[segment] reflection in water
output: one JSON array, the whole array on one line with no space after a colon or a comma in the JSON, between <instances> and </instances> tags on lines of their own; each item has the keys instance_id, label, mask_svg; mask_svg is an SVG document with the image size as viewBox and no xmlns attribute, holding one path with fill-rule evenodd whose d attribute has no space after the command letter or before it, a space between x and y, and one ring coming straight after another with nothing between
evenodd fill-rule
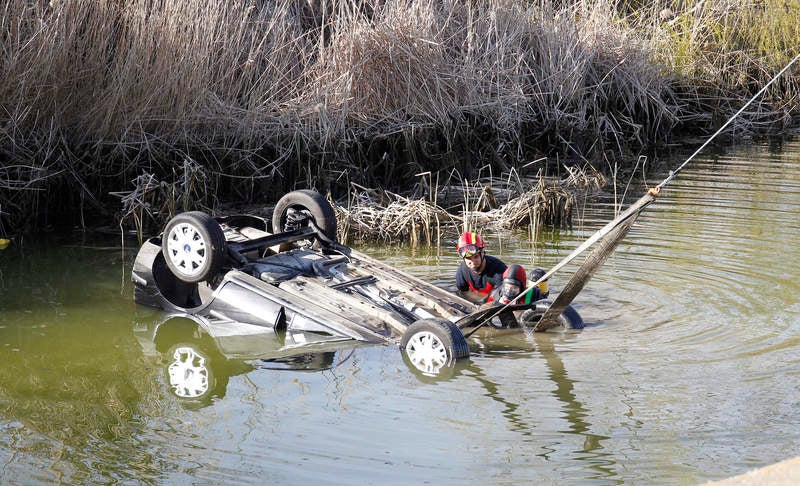
<instances>
[{"instance_id":1,"label":"reflection in water","mask_svg":"<svg viewBox=\"0 0 800 486\"><path fill-rule=\"evenodd\" d=\"M468 368L469 360L459 360L454 362L444 363L433 369L423 365L421 368L419 363L412 360L404 349L400 354L407 368L420 382L427 383L437 383L451 380L461 375L463 370Z\"/></svg>"},{"instance_id":2,"label":"reflection in water","mask_svg":"<svg viewBox=\"0 0 800 486\"><path fill-rule=\"evenodd\" d=\"M348 350L320 352L310 352L298 355L268 359L262 359L256 368L269 370L317 372L331 370L341 365L352 357L355 351L353 348ZM337 359L337 354L343 355Z\"/></svg>"},{"instance_id":3,"label":"reflection in water","mask_svg":"<svg viewBox=\"0 0 800 486\"><path fill-rule=\"evenodd\" d=\"M559 354L553 345L552 339L543 336L538 342L538 350L545 360L548 371L548 378L556 384L554 395L563 405L565 417L568 422L571 433L579 435L584 437L583 450L578 452L578 459L588 462L598 474L597 478L613 478L617 477L614 467L616 463L610 453L602 452L604 448L602 442L610 437L591 433L591 425L586 420L591 414L582 401L578 400L575 394L575 382L567 377L567 371Z\"/></svg>"},{"instance_id":4,"label":"reflection in water","mask_svg":"<svg viewBox=\"0 0 800 486\"><path fill-rule=\"evenodd\" d=\"M31 240L23 247L16 245L4 250L0 256L3 278L0 299L0 421L8 433L0 438L0 457L4 458L3 483L55 482L82 483L140 480L145 481L160 476L161 460L151 448L139 448L135 438L147 428L140 417L154 413L156 408L150 397L157 396L157 391L140 353L132 346L129 328L131 306L119 285L119 274L126 262L120 262L120 250L81 244L80 235L69 235L68 244L49 241L49 246L39 247ZM128 321L121 328L119 316Z\"/></svg>"},{"instance_id":5,"label":"reflection in water","mask_svg":"<svg viewBox=\"0 0 800 486\"><path fill-rule=\"evenodd\" d=\"M266 332L262 326L250 326L252 334L231 335L227 334L214 335L216 328L205 319L194 315L167 315L161 319L136 324L134 332L145 354L159 358L164 367L168 390L188 407L204 407L225 396L230 377L246 373L255 369L317 372L331 369L341 364L352 356L353 349L340 349L344 344L341 339L327 340L317 334L300 332ZM345 356L337 361L337 351L346 351ZM241 326L240 332L247 331Z\"/></svg>"},{"instance_id":6,"label":"reflection in water","mask_svg":"<svg viewBox=\"0 0 800 486\"><path fill-rule=\"evenodd\" d=\"M501 335L499 340L493 340L491 332L485 333L483 339L472 338L471 349L480 349L481 356L524 360L541 357L546 365L547 377L555 386L553 396L561 403L563 419L567 420L569 433L584 437L582 449L571 451L574 459L587 462L596 473L595 479L616 477L615 462L609 453L603 451L603 441L610 437L591 433L592 426L586 419L592 414L575 394L575 382L569 378L566 368L555 346L559 335L565 335L571 331L536 333L529 330L518 330L514 333L507 332ZM509 429L520 434L530 441L538 442L536 418L528 415L528 407L522 407L520 402L504 394L502 390L514 387L514 383L496 383L475 359L463 360L439 368L435 374L420 369L402 352L406 367L422 382L432 384L450 381L461 376L477 381L486 392L485 396L501 405L500 413L511 425ZM555 460L550 454L563 452L543 443L545 451L537 454L547 460Z\"/></svg>"},{"instance_id":7,"label":"reflection in water","mask_svg":"<svg viewBox=\"0 0 800 486\"><path fill-rule=\"evenodd\" d=\"M570 433L584 437L583 449L572 451L573 459L590 462L600 477L612 478L616 476L613 470L614 461L607 459L598 464L597 459L608 456L608 453L596 453L603 448L602 441L609 437L591 433L591 424L585 420L590 414L583 402L577 398L573 381L569 377L563 361L554 346L554 334L526 333L526 341L535 345L533 349L521 353L512 349L506 344L496 348L490 344L483 347L483 352L488 355L500 353L507 358L515 356L519 359L528 359L538 356L544 359L548 379L556 386L553 395L562 405L562 418L567 421ZM509 383L498 384L489 379L483 369L475 363L471 363L467 368L470 372L470 376L478 381L492 400L503 405L502 415L512 424L511 430L515 430L534 441L538 440L536 426L528 422L529 417L518 411L520 404L503 396L502 389L514 385ZM542 443L544 451L538 455L547 460L555 460L549 455L562 452Z\"/></svg>"}]
</instances>

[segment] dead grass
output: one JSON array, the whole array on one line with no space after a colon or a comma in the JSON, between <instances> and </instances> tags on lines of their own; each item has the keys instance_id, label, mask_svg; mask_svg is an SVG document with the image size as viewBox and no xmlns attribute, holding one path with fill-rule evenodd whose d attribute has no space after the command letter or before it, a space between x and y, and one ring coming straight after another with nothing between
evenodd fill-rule
<instances>
[{"instance_id":1,"label":"dead grass","mask_svg":"<svg viewBox=\"0 0 800 486\"><path fill-rule=\"evenodd\" d=\"M339 240L345 242L377 241L387 243L402 241L416 244L436 244L444 238L457 238L462 231L502 231L524 227L536 228L543 224L563 228L571 227L577 195L599 190L606 184L604 178L598 173L586 174L575 171L564 179L548 178L517 179L511 185L508 178L484 179L473 184L465 183L451 186L435 187L431 196L406 196L354 186L347 205L334 205L339 223ZM460 194L461 203L456 203Z\"/></svg>"},{"instance_id":2,"label":"dead grass","mask_svg":"<svg viewBox=\"0 0 800 486\"><path fill-rule=\"evenodd\" d=\"M33 2L12 0L0 6L3 68L0 73L0 231L9 234L38 228L55 219L73 223L84 211L139 228L141 217L154 208L129 208L137 200L118 197L148 176L176 185L185 160L197 163L205 177L203 192L193 191L190 205L206 205L209 193L226 200L266 201L296 187L313 187L343 196L355 184L401 191L417 182L416 174L427 172L445 178L455 172L467 180L479 180L488 166L497 174L517 172L526 161L548 156L551 162L567 158L636 160L625 155L669 139L678 130L711 130L796 47L799 8L773 0L737 5L718 0L689 8L676 1L670 17L651 7L631 7L608 0L557 2L430 0L276 0L268 2L201 0L118 0ZM736 126L737 132L787 125L797 109L797 69ZM438 212L431 210L431 228L439 225ZM151 215L157 219L169 216L167 209Z\"/></svg>"}]
</instances>

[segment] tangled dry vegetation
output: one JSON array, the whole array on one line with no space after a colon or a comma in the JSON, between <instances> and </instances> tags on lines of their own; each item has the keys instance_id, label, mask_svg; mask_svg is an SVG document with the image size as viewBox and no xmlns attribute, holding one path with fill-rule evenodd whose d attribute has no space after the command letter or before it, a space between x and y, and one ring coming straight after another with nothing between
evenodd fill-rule
<instances>
[{"instance_id":1,"label":"tangled dry vegetation","mask_svg":"<svg viewBox=\"0 0 800 486\"><path fill-rule=\"evenodd\" d=\"M530 226L534 231L541 224L562 228L571 227L577 195L600 190L607 182L597 171L589 174L573 169L565 179L540 177L525 179L483 179L473 183L417 188L427 193L425 197L401 195L354 186L347 204L333 204L339 223L339 241L376 241L389 242L406 241L414 245L421 243L434 244L446 238L452 238L466 230L483 232L487 230L499 231Z\"/></svg>"},{"instance_id":2,"label":"tangled dry vegetation","mask_svg":"<svg viewBox=\"0 0 800 486\"><path fill-rule=\"evenodd\" d=\"M0 48L4 60L0 85L0 236L38 229L56 222L85 226L87 218L142 230L152 221L163 222L176 208L216 207L219 201L269 202L292 188L315 188L344 198L355 184L401 191L417 183L415 173L460 174L466 180L478 180L487 166L496 174L509 173L536 159L635 160L635 153L682 133L710 131L785 62L799 35L800 6L776 0L740 4L722 0L707 2L620 2L609 0L530 1L400 0L116 0L35 2L11 0L0 5ZM749 114L754 123L783 127L798 108L798 69ZM749 127L738 124L738 135Z\"/></svg>"}]
</instances>

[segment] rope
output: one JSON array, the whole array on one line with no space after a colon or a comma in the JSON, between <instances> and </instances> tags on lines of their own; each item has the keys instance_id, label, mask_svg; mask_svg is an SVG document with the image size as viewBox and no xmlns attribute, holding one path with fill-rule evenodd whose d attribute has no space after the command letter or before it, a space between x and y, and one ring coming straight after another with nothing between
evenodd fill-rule
<instances>
[{"instance_id":1,"label":"rope","mask_svg":"<svg viewBox=\"0 0 800 486\"><path fill-rule=\"evenodd\" d=\"M761 95L800 58L800 54L798 54L751 98L748 102L744 105L730 118L709 138L687 159L677 168L669 173L669 176L662 181L656 188L659 190L667 184L696 156L731 123L756 99Z\"/></svg>"},{"instance_id":2,"label":"rope","mask_svg":"<svg viewBox=\"0 0 800 486\"><path fill-rule=\"evenodd\" d=\"M635 219L642 210L655 200L661 189L667 184L680 172L713 140L723 131L756 99L761 95L800 58L799 53L785 66L730 118L687 159L679 166L670 172L667 178L653 188L618 216L592 235L583 243L519 295L508 303L501 307L488 309L483 311L468 315L456 322L457 326L462 329L478 322L475 328L465 335L466 339L496 316L507 310L509 306L514 305L537 285L550 277L577 257L594 244L631 218ZM597 269L625 235L628 231L623 231L616 235L616 241L606 246L605 251L593 259L589 258L576 273L583 277L579 283L571 279L567 286L573 287L563 300L560 293L552 305L554 312L547 311L534 329L539 329L540 324L545 328L550 326L545 321L555 319L574 298ZM592 267L581 273L583 266L588 264Z\"/></svg>"}]
</instances>

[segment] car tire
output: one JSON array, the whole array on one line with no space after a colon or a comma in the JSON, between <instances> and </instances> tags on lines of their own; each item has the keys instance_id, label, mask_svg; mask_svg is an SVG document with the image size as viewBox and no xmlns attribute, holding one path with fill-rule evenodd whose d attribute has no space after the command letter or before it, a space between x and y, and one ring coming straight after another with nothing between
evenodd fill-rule
<instances>
[{"instance_id":1,"label":"car tire","mask_svg":"<svg viewBox=\"0 0 800 486\"><path fill-rule=\"evenodd\" d=\"M469 356L469 347L463 334L455 324L447 320L438 318L416 320L407 328L400 341L400 346L414 366L423 373L435 375L442 369L454 363L455 361Z\"/></svg>"},{"instance_id":2,"label":"car tire","mask_svg":"<svg viewBox=\"0 0 800 486\"><path fill-rule=\"evenodd\" d=\"M278 233L283 232L287 221L287 216L290 209L302 211L307 211L313 218L314 222L322 231L325 237L332 241L336 241L337 233L337 222L335 213L331 205L320 193L310 190L298 190L286 194L277 203L273 212L272 223L273 232Z\"/></svg>"},{"instance_id":3,"label":"car tire","mask_svg":"<svg viewBox=\"0 0 800 486\"><path fill-rule=\"evenodd\" d=\"M163 254L167 265L171 272L183 282L194 283L209 279L219 271L225 259L225 236L219 224L208 214L196 211L178 214L168 222L163 233L161 245Z\"/></svg>"},{"instance_id":4,"label":"car tire","mask_svg":"<svg viewBox=\"0 0 800 486\"><path fill-rule=\"evenodd\" d=\"M535 327L539 321L552 304L551 300L540 300L531 304L531 308L523 312L518 319L521 326L531 328ZM558 316L559 323L566 329L584 329L584 324L583 319L571 305L568 305L562 314Z\"/></svg>"}]
</instances>

